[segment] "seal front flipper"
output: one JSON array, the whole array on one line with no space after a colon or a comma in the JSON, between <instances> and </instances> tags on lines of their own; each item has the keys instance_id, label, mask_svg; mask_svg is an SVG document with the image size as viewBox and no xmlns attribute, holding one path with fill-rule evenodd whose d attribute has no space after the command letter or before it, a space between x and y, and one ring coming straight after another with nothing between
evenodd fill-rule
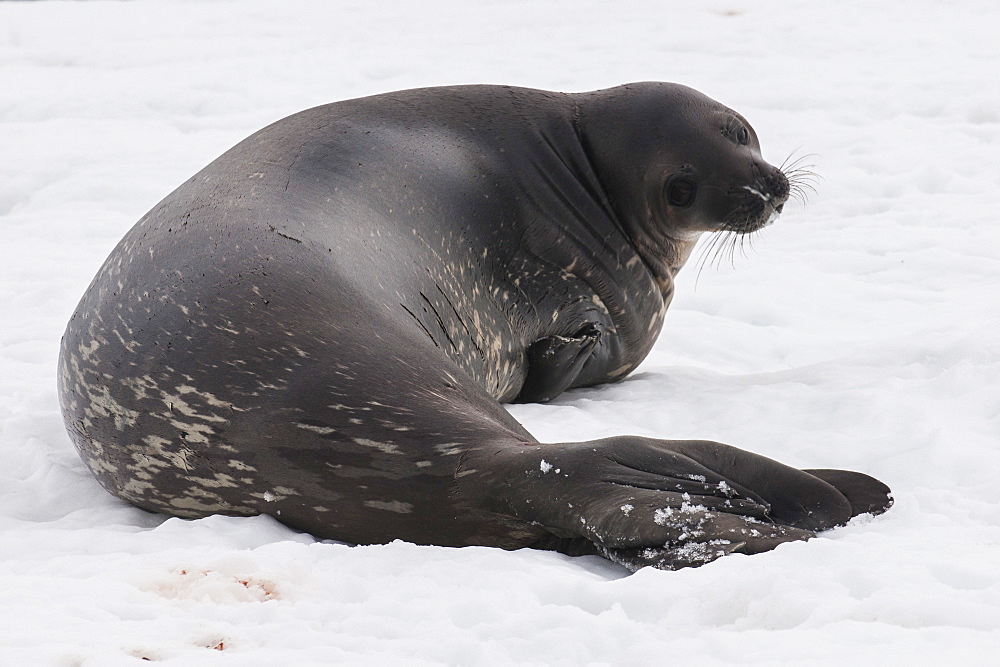
<instances>
[{"instance_id":1,"label":"seal front flipper","mask_svg":"<svg viewBox=\"0 0 1000 667\"><path fill-rule=\"evenodd\" d=\"M549 336L536 341L527 349L528 365L527 376L516 401L521 402L546 402L554 398L570 387L592 355L594 349L600 339L601 333L595 324L588 324L572 337L560 336Z\"/></svg>"}]
</instances>

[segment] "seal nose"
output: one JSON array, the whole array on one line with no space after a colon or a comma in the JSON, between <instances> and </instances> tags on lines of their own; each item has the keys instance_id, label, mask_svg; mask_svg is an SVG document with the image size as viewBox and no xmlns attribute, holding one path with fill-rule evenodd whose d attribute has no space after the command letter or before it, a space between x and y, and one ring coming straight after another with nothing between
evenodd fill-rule
<instances>
[{"instance_id":1,"label":"seal nose","mask_svg":"<svg viewBox=\"0 0 1000 667\"><path fill-rule=\"evenodd\" d=\"M765 175L762 180L763 191L769 194L772 204L777 212L781 213L781 208L788 199L791 191L790 183L787 177L779 168L768 165L762 165L761 173Z\"/></svg>"}]
</instances>

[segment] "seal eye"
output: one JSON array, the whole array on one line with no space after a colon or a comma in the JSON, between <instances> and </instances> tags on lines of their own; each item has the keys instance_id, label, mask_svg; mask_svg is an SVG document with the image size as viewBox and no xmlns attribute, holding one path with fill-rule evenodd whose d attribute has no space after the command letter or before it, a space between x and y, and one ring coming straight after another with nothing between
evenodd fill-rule
<instances>
[{"instance_id":1,"label":"seal eye","mask_svg":"<svg viewBox=\"0 0 1000 667\"><path fill-rule=\"evenodd\" d=\"M749 142L749 132L746 127L740 127L735 134L735 138L737 142L741 145L747 145Z\"/></svg>"},{"instance_id":2,"label":"seal eye","mask_svg":"<svg viewBox=\"0 0 1000 667\"><path fill-rule=\"evenodd\" d=\"M686 178L679 178L674 180L668 185L667 196L669 203L674 206L685 207L690 205L694 201L697 187L694 182Z\"/></svg>"}]
</instances>

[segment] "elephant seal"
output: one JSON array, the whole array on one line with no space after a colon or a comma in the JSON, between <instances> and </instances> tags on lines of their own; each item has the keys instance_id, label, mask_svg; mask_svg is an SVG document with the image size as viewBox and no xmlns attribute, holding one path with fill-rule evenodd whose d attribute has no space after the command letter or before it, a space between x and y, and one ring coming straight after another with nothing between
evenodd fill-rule
<instances>
[{"instance_id":1,"label":"elephant seal","mask_svg":"<svg viewBox=\"0 0 1000 667\"><path fill-rule=\"evenodd\" d=\"M115 495L147 510L183 517L267 514L318 537L370 545L400 539L420 544L550 548L573 554L598 553L632 568L694 566L724 554L760 552L889 506L888 488L868 476L844 471L801 471L719 443L622 437L541 445L501 405L501 401L547 401L567 389L620 380L636 367L654 344L674 290L674 278L703 232L753 233L778 215L793 188L786 175L762 159L756 133L740 115L690 88L667 83L641 83L577 95L498 86L460 86L403 91L325 105L281 119L238 144L168 195L125 235L87 290L63 336L59 366L61 405L70 436L100 483Z\"/></svg>"}]
</instances>

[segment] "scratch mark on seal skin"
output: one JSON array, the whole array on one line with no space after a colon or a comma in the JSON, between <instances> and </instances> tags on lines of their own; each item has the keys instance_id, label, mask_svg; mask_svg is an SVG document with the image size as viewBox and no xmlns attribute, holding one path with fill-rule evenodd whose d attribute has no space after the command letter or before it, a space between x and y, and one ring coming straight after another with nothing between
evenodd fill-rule
<instances>
[{"instance_id":1,"label":"scratch mark on seal skin","mask_svg":"<svg viewBox=\"0 0 1000 667\"><path fill-rule=\"evenodd\" d=\"M477 337L473 335L464 319L452 301L445 292L441 289L440 285L435 282L435 286L438 291L452 309L458 321L464 329L468 337L481 359L485 359L486 356L484 351L477 341ZM484 248L484 253L486 252Z\"/></svg>"},{"instance_id":2,"label":"scratch mark on seal skin","mask_svg":"<svg viewBox=\"0 0 1000 667\"><path fill-rule=\"evenodd\" d=\"M370 500L363 503L365 506L377 509L404 514L412 513L413 505L407 502L395 501L378 501Z\"/></svg>"},{"instance_id":3,"label":"scratch mark on seal skin","mask_svg":"<svg viewBox=\"0 0 1000 667\"><path fill-rule=\"evenodd\" d=\"M459 352L459 349L449 333L443 319L434 305L423 292L419 292L421 297L433 313L438 325L438 326L443 333L454 351Z\"/></svg>"},{"instance_id":4,"label":"scratch mark on seal skin","mask_svg":"<svg viewBox=\"0 0 1000 667\"><path fill-rule=\"evenodd\" d=\"M403 304L399 304L416 322L436 347L440 347L440 346L428 329L427 329L419 318Z\"/></svg>"}]
</instances>

